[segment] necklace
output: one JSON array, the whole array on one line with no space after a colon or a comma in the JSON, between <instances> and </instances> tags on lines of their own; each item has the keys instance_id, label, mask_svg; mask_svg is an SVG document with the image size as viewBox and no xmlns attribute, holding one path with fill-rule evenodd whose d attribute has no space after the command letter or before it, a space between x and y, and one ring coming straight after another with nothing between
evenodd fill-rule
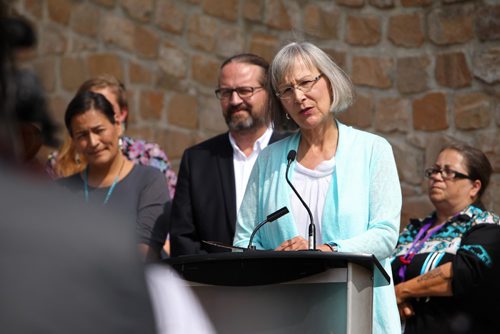
<instances>
[{"instance_id":1,"label":"necklace","mask_svg":"<svg viewBox=\"0 0 500 334\"><path fill-rule=\"evenodd\" d=\"M112 184L108 190L102 205L106 205L118 182L123 168L125 163L125 158L122 162L120 169L114 180ZM88 171L89 167L85 168L85 169L83 173L84 189L84 194L85 200L88 204L89 199L88 182Z\"/></svg>"}]
</instances>

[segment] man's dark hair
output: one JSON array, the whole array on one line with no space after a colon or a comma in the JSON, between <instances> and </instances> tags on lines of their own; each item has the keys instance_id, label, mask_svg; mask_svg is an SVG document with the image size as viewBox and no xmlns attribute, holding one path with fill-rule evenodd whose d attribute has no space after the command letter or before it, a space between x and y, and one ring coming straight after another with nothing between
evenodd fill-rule
<instances>
[{"instance_id":1,"label":"man's dark hair","mask_svg":"<svg viewBox=\"0 0 500 334\"><path fill-rule=\"evenodd\" d=\"M220 67L220 70L230 63L242 63L254 65L261 67L263 70L263 75L260 81L261 85L265 88L267 81L267 75L269 67L269 63L263 58L255 54L251 53L241 53L243 54L238 54L230 57L223 61Z\"/></svg>"}]
</instances>

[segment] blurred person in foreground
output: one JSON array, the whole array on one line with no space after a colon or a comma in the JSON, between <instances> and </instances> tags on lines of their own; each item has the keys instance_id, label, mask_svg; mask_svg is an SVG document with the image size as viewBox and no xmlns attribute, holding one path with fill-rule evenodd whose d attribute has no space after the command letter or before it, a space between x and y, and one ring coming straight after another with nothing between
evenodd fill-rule
<instances>
[{"instance_id":1,"label":"blurred person in foreground","mask_svg":"<svg viewBox=\"0 0 500 334\"><path fill-rule=\"evenodd\" d=\"M435 208L434 212L424 219L412 219L402 232L392 258L392 264L396 295L400 314L404 327L404 333L499 333L500 296L499 289L500 234L499 217L485 208L481 199L489 183L492 168L486 156L478 149L462 144L448 145L441 150L433 167L425 169L425 175L428 179L428 195Z\"/></svg>"},{"instance_id":2,"label":"blurred person in foreground","mask_svg":"<svg viewBox=\"0 0 500 334\"><path fill-rule=\"evenodd\" d=\"M161 249L165 241L168 228L168 216L170 204L170 198L168 190L165 186L165 177L159 170L149 166L137 165L126 158L119 148L119 140L122 133L121 125L117 120L113 107L104 95L90 91L82 91L73 98L66 109L65 118L65 124L75 151L88 161L83 171L58 180L58 183L68 188L83 201L98 205L106 206L129 217L134 224L138 235L140 252L149 260L159 260ZM134 227L124 222L124 228L130 228Z\"/></svg>"},{"instance_id":3,"label":"blurred person in foreground","mask_svg":"<svg viewBox=\"0 0 500 334\"><path fill-rule=\"evenodd\" d=\"M295 150L298 158L290 164L290 180L310 208L316 225L315 236L320 251L331 252L350 252L374 254L390 274L390 265L387 259L396 244L399 228L401 201L401 192L394 158L390 144L381 137L346 126L336 120L335 113L345 110L352 103L352 88L349 78L322 50L310 43L289 43L277 53L271 64L269 72L272 99L274 126L279 127L292 127L298 130L295 134L268 147L259 156L254 166L238 216L234 246L247 247L251 235L258 222L263 221L267 215L285 206L289 208L291 213L264 227L255 235L254 244L257 249L287 251L308 250L309 214L285 181L289 151ZM374 288L373 333L400 333L400 324L392 285Z\"/></svg>"},{"instance_id":4,"label":"blurred person in foreground","mask_svg":"<svg viewBox=\"0 0 500 334\"><path fill-rule=\"evenodd\" d=\"M12 31L22 24L22 29L33 30L24 20L5 17L6 7L0 1L0 209L2 213L0 220L0 264L3 268L0 277L0 322L2 332L11 333L214 333L212 327L192 294L167 266L149 265L146 269L146 278L143 264L138 260L134 233L123 227L123 217L73 200L50 183L29 176L30 169L25 169L26 140L21 130L25 124L36 125L44 144L56 145L53 122L45 111L45 100L39 100L41 87L35 88L35 99L23 99L33 94L31 85L26 86L24 80L17 80L17 71L10 56L17 44Z\"/></svg>"},{"instance_id":5,"label":"blurred person in foreground","mask_svg":"<svg viewBox=\"0 0 500 334\"><path fill-rule=\"evenodd\" d=\"M245 53L233 56L225 60L221 66L215 95L220 101L221 110L229 129L226 133L218 135L185 150L180 166L176 194L173 202L171 220L171 244L172 256L209 253L224 251L219 247L212 247L202 241L213 241L231 246L234 235L236 215L242 201L249 175L257 157L267 145L285 136L272 130L268 113L268 94L265 88L268 66L267 61L254 54Z\"/></svg>"}]
</instances>

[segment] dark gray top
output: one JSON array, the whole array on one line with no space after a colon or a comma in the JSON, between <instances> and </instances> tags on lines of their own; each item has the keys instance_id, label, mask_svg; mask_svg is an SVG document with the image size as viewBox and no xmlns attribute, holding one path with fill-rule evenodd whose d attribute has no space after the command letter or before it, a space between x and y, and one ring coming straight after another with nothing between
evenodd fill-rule
<instances>
[{"instance_id":1,"label":"dark gray top","mask_svg":"<svg viewBox=\"0 0 500 334\"><path fill-rule=\"evenodd\" d=\"M120 213L129 218L128 222L135 223L135 227L139 241L152 247L155 251L159 251L162 247L165 241L168 229L169 215L171 202L165 177L159 170L148 166L134 165L133 168L127 176L117 183L105 207ZM58 183L68 189L83 201L85 201L84 190L84 183L80 174L75 174L69 177L58 180ZM100 188L89 187L89 203L96 206L102 206L110 187ZM122 223L127 226L127 221Z\"/></svg>"}]
</instances>

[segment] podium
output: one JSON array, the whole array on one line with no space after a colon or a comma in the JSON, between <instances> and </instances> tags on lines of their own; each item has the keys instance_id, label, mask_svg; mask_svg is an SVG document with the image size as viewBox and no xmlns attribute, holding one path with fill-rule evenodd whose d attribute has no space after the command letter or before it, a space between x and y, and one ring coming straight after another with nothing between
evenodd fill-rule
<instances>
[{"instance_id":1,"label":"podium","mask_svg":"<svg viewBox=\"0 0 500 334\"><path fill-rule=\"evenodd\" d=\"M373 287L388 285L391 279L374 255L347 253L330 253L315 251L276 252L272 251L248 251L240 252L185 256L164 260L177 271L194 292L218 333L266 333L270 334L285 333L333 333L364 334L372 332L373 304Z\"/></svg>"}]
</instances>

